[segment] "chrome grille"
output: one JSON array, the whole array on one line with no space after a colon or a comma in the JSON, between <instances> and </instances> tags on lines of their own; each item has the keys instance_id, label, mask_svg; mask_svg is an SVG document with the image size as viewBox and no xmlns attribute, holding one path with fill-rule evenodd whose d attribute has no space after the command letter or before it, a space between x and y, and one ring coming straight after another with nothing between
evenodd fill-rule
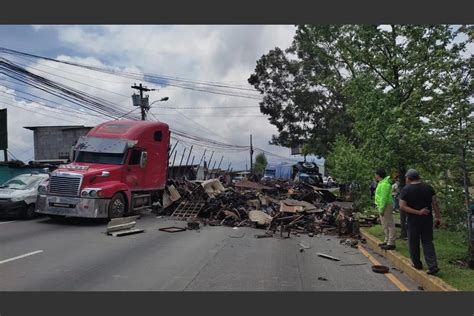
<instances>
[{"instance_id":1,"label":"chrome grille","mask_svg":"<svg viewBox=\"0 0 474 316\"><path fill-rule=\"evenodd\" d=\"M65 174L61 174L57 175L51 175L49 183L49 193L52 194L66 196L79 196L82 177L81 175Z\"/></svg>"}]
</instances>

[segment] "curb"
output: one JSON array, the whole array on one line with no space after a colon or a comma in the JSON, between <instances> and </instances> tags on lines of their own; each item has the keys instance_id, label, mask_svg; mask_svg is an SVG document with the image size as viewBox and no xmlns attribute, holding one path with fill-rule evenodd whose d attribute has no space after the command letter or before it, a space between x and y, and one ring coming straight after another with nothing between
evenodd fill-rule
<instances>
[{"instance_id":1,"label":"curb","mask_svg":"<svg viewBox=\"0 0 474 316\"><path fill-rule=\"evenodd\" d=\"M381 249L378 244L382 242L362 228L361 231L362 236L366 239L367 245L375 252L383 256L394 266L410 277L419 284L427 291L459 291L439 278L435 276L431 276L427 274L423 271L417 270L411 266L411 261L407 258L400 254L395 251Z\"/></svg>"}]
</instances>

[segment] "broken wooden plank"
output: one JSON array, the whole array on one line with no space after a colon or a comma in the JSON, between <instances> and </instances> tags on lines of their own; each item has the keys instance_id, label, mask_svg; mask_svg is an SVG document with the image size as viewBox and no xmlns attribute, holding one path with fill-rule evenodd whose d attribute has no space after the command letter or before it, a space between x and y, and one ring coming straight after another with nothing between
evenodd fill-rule
<instances>
[{"instance_id":1,"label":"broken wooden plank","mask_svg":"<svg viewBox=\"0 0 474 316\"><path fill-rule=\"evenodd\" d=\"M109 233L109 235L111 235L115 237L120 237L128 235L141 233L145 231L144 229L129 229L127 230L123 230Z\"/></svg>"},{"instance_id":2,"label":"broken wooden plank","mask_svg":"<svg viewBox=\"0 0 474 316\"><path fill-rule=\"evenodd\" d=\"M326 254L321 253L317 253L318 256L321 257L331 260L336 261L340 261L340 259L336 257L331 256Z\"/></svg>"},{"instance_id":3,"label":"broken wooden plank","mask_svg":"<svg viewBox=\"0 0 474 316\"><path fill-rule=\"evenodd\" d=\"M166 227L157 229L160 231L171 233L179 232L184 231L187 229L182 227L170 226L172 227Z\"/></svg>"}]
</instances>

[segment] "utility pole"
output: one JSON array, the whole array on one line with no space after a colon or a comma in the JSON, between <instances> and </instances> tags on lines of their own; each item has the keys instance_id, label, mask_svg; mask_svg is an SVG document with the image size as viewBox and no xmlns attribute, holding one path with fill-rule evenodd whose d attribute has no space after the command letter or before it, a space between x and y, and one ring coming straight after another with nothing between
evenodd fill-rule
<instances>
[{"instance_id":1,"label":"utility pole","mask_svg":"<svg viewBox=\"0 0 474 316\"><path fill-rule=\"evenodd\" d=\"M147 112L149 109L149 99L147 95L144 99L143 94L143 92L155 91L157 89L150 89L140 83L138 86L135 84L130 88L135 89L139 91L139 99L137 100L138 95L132 95L134 106L140 106L141 110L141 116L142 120L146 120L146 116Z\"/></svg>"},{"instance_id":2,"label":"utility pole","mask_svg":"<svg viewBox=\"0 0 474 316\"><path fill-rule=\"evenodd\" d=\"M252 138L252 134L250 134L250 174L253 174L253 149Z\"/></svg>"}]
</instances>

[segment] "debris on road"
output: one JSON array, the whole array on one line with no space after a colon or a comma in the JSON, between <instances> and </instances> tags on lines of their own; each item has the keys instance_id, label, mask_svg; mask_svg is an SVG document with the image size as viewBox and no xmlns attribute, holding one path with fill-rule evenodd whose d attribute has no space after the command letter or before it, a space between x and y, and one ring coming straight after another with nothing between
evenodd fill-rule
<instances>
[{"instance_id":1,"label":"debris on road","mask_svg":"<svg viewBox=\"0 0 474 316\"><path fill-rule=\"evenodd\" d=\"M303 248L306 249L310 249L311 247L310 246L305 244L301 242L297 243Z\"/></svg>"},{"instance_id":2,"label":"debris on road","mask_svg":"<svg viewBox=\"0 0 474 316\"><path fill-rule=\"evenodd\" d=\"M191 221L187 223L187 229L192 230L196 230L200 229L200 223L196 221Z\"/></svg>"},{"instance_id":3,"label":"debris on road","mask_svg":"<svg viewBox=\"0 0 474 316\"><path fill-rule=\"evenodd\" d=\"M272 233L268 233L267 231L267 233L259 235L257 234L253 236L258 239L262 238L266 238L273 237L273 234Z\"/></svg>"},{"instance_id":4,"label":"debris on road","mask_svg":"<svg viewBox=\"0 0 474 316\"><path fill-rule=\"evenodd\" d=\"M323 281L328 281L328 279L323 277L318 277L318 280Z\"/></svg>"},{"instance_id":5,"label":"debris on road","mask_svg":"<svg viewBox=\"0 0 474 316\"><path fill-rule=\"evenodd\" d=\"M347 264L342 264L339 266L357 266L366 265L366 263L351 263Z\"/></svg>"},{"instance_id":6,"label":"debris on road","mask_svg":"<svg viewBox=\"0 0 474 316\"><path fill-rule=\"evenodd\" d=\"M385 266L381 265L373 265L372 267L372 271L376 273L380 273L382 274L389 273L389 268Z\"/></svg>"},{"instance_id":7,"label":"debris on road","mask_svg":"<svg viewBox=\"0 0 474 316\"><path fill-rule=\"evenodd\" d=\"M106 234L111 235L115 237L119 237L134 234L141 233L145 231L142 229L138 229L134 228L136 224L136 220L140 216L131 216L129 217L112 219L108 224Z\"/></svg>"},{"instance_id":8,"label":"debris on road","mask_svg":"<svg viewBox=\"0 0 474 316\"><path fill-rule=\"evenodd\" d=\"M268 214L261 211L250 211L248 214L250 221L253 222L257 223L260 225L268 225L272 222L273 218L269 215Z\"/></svg>"},{"instance_id":9,"label":"debris on road","mask_svg":"<svg viewBox=\"0 0 474 316\"><path fill-rule=\"evenodd\" d=\"M196 222L200 222L204 226L222 226L239 227L246 226L264 229L269 233L255 238L288 238L302 234L306 234L311 237L329 234L345 238L344 243L355 248L361 238L359 228L376 222L376 217L367 216L361 217L352 201L343 200L336 195L338 188L315 186L302 182L294 182L290 180L284 180L268 179L260 183L243 179L236 183L229 183L225 185L218 179L211 179L203 181L191 181L184 179L169 180L164 195L163 205L157 211L158 215L168 215L171 219Z\"/></svg>"},{"instance_id":10,"label":"debris on road","mask_svg":"<svg viewBox=\"0 0 474 316\"><path fill-rule=\"evenodd\" d=\"M326 254L321 253L317 253L318 256L324 258L335 261L340 261L340 259L336 257L331 256Z\"/></svg>"},{"instance_id":11,"label":"debris on road","mask_svg":"<svg viewBox=\"0 0 474 316\"><path fill-rule=\"evenodd\" d=\"M170 233L181 232L186 230L186 228L182 227L171 226L169 227L160 228L157 230Z\"/></svg>"}]
</instances>

